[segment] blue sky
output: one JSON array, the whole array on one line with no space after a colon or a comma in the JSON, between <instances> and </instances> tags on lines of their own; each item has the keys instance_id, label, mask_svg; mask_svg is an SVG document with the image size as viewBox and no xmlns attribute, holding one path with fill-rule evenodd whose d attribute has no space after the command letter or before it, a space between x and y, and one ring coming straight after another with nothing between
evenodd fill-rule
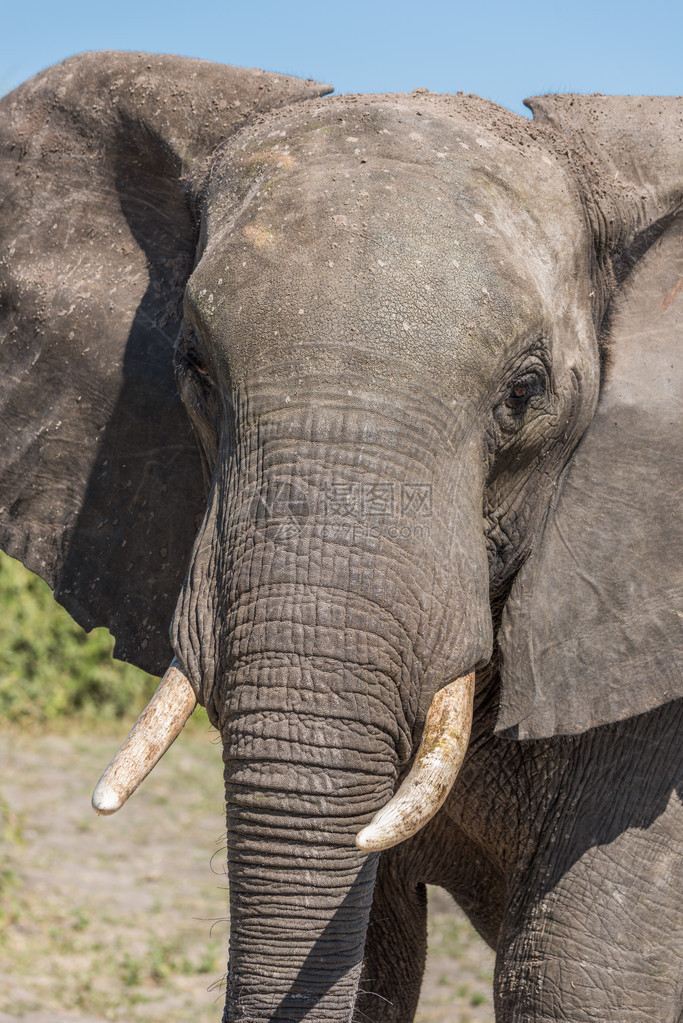
<instances>
[{"instance_id":1,"label":"blue sky","mask_svg":"<svg viewBox=\"0 0 683 1023\"><path fill-rule=\"evenodd\" d=\"M332 83L338 92L409 91L420 85L442 92L475 92L521 113L523 97L549 91L670 94L683 93L683 3L679 0L575 0L571 2L456 0L394 0L337 0L333 3L292 0L264 0L239 4L217 0L149 2L142 0L50 0L2 0L0 7L0 95L43 68L85 49L116 49L177 53L216 61L291 73Z\"/></svg>"}]
</instances>

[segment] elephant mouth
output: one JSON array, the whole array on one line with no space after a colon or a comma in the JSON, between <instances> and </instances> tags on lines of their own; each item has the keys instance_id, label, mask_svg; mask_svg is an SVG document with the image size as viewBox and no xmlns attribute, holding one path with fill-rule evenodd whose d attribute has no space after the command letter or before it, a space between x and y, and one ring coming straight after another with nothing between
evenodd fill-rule
<instances>
[{"instance_id":1,"label":"elephant mouth","mask_svg":"<svg viewBox=\"0 0 683 1023\"><path fill-rule=\"evenodd\" d=\"M356 837L356 848L367 852L385 850L413 836L438 812L452 788L466 753L472 724L475 672L470 672L438 690L434 696L427 714L421 742L409 772L396 793ZM109 815L120 809L151 771L175 740L196 707L197 698L187 675L174 658L151 700L136 722L128 737L99 780L92 797L93 808L99 815Z\"/></svg>"}]
</instances>

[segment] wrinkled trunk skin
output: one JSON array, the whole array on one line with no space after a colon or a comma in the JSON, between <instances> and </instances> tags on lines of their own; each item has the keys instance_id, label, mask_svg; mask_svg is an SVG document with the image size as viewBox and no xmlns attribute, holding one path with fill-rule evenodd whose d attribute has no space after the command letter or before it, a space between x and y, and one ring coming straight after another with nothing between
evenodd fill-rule
<instances>
[{"instance_id":1,"label":"wrinkled trunk skin","mask_svg":"<svg viewBox=\"0 0 683 1023\"><path fill-rule=\"evenodd\" d=\"M292 623L295 606L310 616L310 589L296 586L287 620L283 624L281 588L251 562L249 573L260 576L255 590L245 594L238 615L269 617L256 650L237 655L221 681L221 724L224 746L228 836L231 936L225 1023L312 1020L347 1023L355 1000L378 858L361 854L354 846L355 834L391 796L400 760L408 757L409 728L394 704L398 700L396 683L388 674L366 667L367 638L355 642L350 629L342 656L329 647L334 637L325 625L325 612L363 626L364 611L336 593L318 594L316 618ZM306 639L307 655L300 646L309 630L320 634ZM258 631L255 621L245 632ZM241 642L245 629L236 629Z\"/></svg>"},{"instance_id":2,"label":"wrinkled trunk skin","mask_svg":"<svg viewBox=\"0 0 683 1023\"><path fill-rule=\"evenodd\" d=\"M314 1020L347 1023L356 996L378 857L362 855L354 847L354 835L372 810L392 793L392 760L380 739L375 745L376 778L364 765L368 751L360 729L346 723L332 727L313 724L311 740L290 743L288 751L280 751L281 763L274 763L261 756L262 743L245 738L247 731L257 737L267 731L260 716L250 714L250 720L235 721L241 737L225 739L231 933L225 1022ZM250 746L257 750L256 762L232 752ZM355 771L346 765L356 760Z\"/></svg>"},{"instance_id":3,"label":"wrinkled trunk skin","mask_svg":"<svg viewBox=\"0 0 683 1023\"><path fill-rule=\"evenodd\" d=\"M488 656L491 640L487 596L487 565L481 525L480 459L471 451L473 487L462 484L469 465L463 457L450 478L443 457L425 465L427 444L415 419L410 433L365 408L354 413L304 402L297 408L273 408L272 396L261 394L235 409L232 431L225 430L209 504L175 622L176 649L223 739L227 806L231 936L225 1023L293 1023L298 1020L350 1023L359 980L378 857L357 851L354 836L391 797L399 774L410 758L433 692ZM456 480L464 495L458 514L451 513ZM421 507L407 500L415 490L429 501Z\"/></svg>"}]
</instances>

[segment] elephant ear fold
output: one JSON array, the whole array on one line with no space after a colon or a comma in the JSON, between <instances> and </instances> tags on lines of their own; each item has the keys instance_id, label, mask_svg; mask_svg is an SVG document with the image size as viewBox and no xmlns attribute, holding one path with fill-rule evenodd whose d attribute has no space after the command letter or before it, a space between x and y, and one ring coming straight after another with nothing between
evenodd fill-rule
<instances>
[{"instance_id":1,"label":"elephant ear fold","mask_svg":"<svg viewBox=\"0 0 683 1023\"><path fill-rule=\"evenodd\" d=\"M194 217L195 197L215 148L258 112L332 91L327 87L293 78L181 58L140 54L94 53L73 58L35 77L0 101L0 545L51 584L57 598L83 627L107 626L117 638L116 655L160 675L172 656L167 634L205 498L200 455L175 387L173 355L182 314L182 295L194 261L199 230Z\"/></svg>"},{"instance_id":2,"label":"elephant ear fold","mask_svg":"<svg viewBox=\"0 0 683 1023\"><path fill-rule=\"evenodd\" d=\"M560 153L567 156L582 180L581 188L586 200L588 216L596 236L597 254L627 258L626 270L639 253L614 251L629 246L635 235L676 210L683 199L683 99L670 96L618 96L565 94L535 97L523 101L533 112L534 120L547 134L546 142ZM640 242L647 245L653 238L645 236Z\"/></svg>"},{"instance_id":3,"label":"elephant ear fold","mask_svg":"<svg viewBox=\"0 0 683 1023\"><path fill-rule=\"evenodd\" d=\"M620 293L612 320L611 361L596 413L567 469L555 507L550 510L542 539L518 574L505 608L499 639L501 654L501 704L496 730L525 740L574 733L645 712L683 695L680 657L681 621L680 517L681 379L679 352L683 338L683 217L679 215L640 261Z\"/></svg>"}]
</instances>

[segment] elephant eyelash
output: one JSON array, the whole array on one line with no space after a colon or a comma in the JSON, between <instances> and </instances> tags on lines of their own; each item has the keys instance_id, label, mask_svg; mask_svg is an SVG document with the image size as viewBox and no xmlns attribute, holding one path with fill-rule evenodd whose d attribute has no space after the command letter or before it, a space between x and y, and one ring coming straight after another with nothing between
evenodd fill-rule
<instances>
[{"instance_id":1,"label":"elephant eyelash","mask_svg":"<svg viewBox=\"0 0 683 1023\"><path fill-rule=\"evenodd\" d=\"M191 366L202 378L209 379L209 374L199 355L199 354L195 348L192 348L187 351L187 359Z\"/></svg>"},{"instance_id":2,"label":"elephant eyelash","mask_svg":"<svg viewBox=\"0 0 683 1023\"><path fill-rule=\"evenodd\" d=\"M547 393L548 379L547 372L544 367L538 366L532 370L528 369L515 378L501 397L494 411L494 417L502 433L508 436L517 432L524 424L526 411L530 406L537 407L542 403Z\"/></svg>"},{"instance_id":3,"label":"elephant eyelash","mask_svg":"<svg viewBox=\"0 0 683 1023\"><path fill-rule=\"evenodd\" d=\"M212 386L212 380L209 372L196 346L189 342L185 347L183 353L184 361L187 369L195 375L204 386Z\"/></svg>"},{"instance_id":4,"label":"elephant eyelash","mask_svg":"<svg viewBox=\"0 0 683 1023\"><path fill-rule=\"evenodd\" d=\"M190 373L204 386L212 386L211 376L200 353L196 333L189 323L185 320L181 336L181 341L178 349L177 362L178 368Z\"/></svg>"},{"instance_id":5,"label":"elephant eyelash","mask_svg":"<svg viewBox=\"0 0 683 1023\"><path fill-rule=\"evenodd\" d=\"M514 382L509 391L504 401L505 406L510 410L514 412L519 412L525 409L531 399L545 393L545 381L540 378L538 374L534 373L528 373Z\"/></svg>"}]
</instances>

